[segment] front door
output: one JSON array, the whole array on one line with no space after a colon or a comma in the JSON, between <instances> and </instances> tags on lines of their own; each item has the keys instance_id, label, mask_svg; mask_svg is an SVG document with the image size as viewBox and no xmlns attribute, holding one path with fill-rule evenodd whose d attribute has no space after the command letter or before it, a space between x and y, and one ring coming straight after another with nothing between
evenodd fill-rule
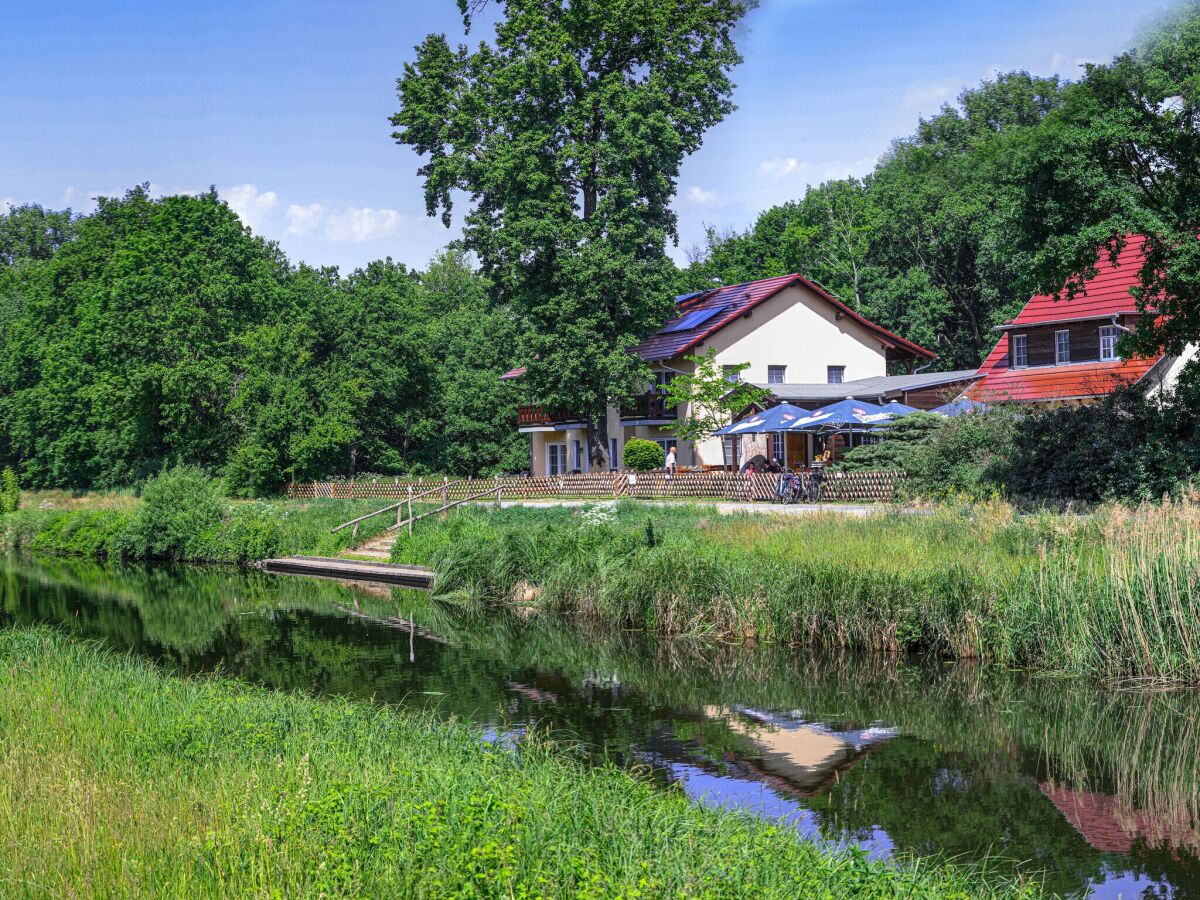
<instances>
[{"instance_id":1,"label":"front door","mask_svg":"<svg viewBox=\"0 0 1200 900\"><path fill-rule=\"evenodd\" d=\"M556 476L566 474L567 470L567 444L551 443L547 445L547 474L551 476Z\"/></svg>"}]
</instances>

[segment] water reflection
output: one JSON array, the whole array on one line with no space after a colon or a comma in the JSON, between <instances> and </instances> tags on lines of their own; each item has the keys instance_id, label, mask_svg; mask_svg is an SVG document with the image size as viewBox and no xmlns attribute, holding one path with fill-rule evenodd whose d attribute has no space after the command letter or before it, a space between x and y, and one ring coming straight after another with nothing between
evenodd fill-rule
<instances>
[{"instance_id":1,"label":"water reflection","mask_svg":"<svg viewBox=\"0 0 1200 900\"><path fill-rule=\"evenodd\" d=\"M661 783L677 783L700 801L785 819L804 835L837 844L856 842L879 856L898 850L976 858L987 855L1049 871L1049 887L1061 892L1113 896L1200 895L1200 795L1200 700L1191 693L1151 694L1102 692L1082 685L957 665L917 665L886 657L808 658L775 647L735 648L683 643L649 644L630 634L581 635L541 621L471 619L412 593L212 569L109 568L72 560L10 561L0 565L0 611L9 622L49 621L80 635L144 654L180 671L220 671L282 689L329 692L430 709L479 721L495 740L538 728L619 763L646 765Z\"/></svg>"}]
</instances>

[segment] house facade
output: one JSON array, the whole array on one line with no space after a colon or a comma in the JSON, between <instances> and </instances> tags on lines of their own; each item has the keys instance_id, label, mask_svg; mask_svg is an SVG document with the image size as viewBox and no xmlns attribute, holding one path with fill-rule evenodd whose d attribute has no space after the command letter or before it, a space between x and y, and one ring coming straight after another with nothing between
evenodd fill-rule
<instances>
[{"instance_id":1,"label":"house facade","mask_svg":"<svg viewBox=\"0 0 1200 900\"><path fill-rule=\"evenodd\" d=\"M1072 298L1056 300L1052 295L1034 295L1014 320L998 327L1000 339L979 370L979 379L965 392L968 398L984 402L1056 403L1093 401L1126 386L1141 384L1152 392L1172 387L1182 366L1197 352L1190 346L1182 356L1119 357L1115 346L1122 333L1135 329L1141 316L1156 314L1151 307L1140 313L1130 290L1138 285L1139 271L1143 263L1142 241L1134 236L1114 262L1104 253L1097 260L1097 274L1085 282L1083 291Z\"/></svg>"},{"instance_id":2,"label":"house facade","mask_svg":"<svg viewBox=\"0 0 1200 900\"><path fill-rule=\"evenodd\" d=\"M691 412L685 407L668 407L664 398L667 385L676 375L693 371L685 357L715 351L717 365L729 367L750 364L737 378L763 385L810 384L834 385L887 375L889 365L911 369L935 359L935 354L869 321L801 275L789 275L729 286L677 298L675 315L632 351L649 364L654 382L644 394L608 411L610 466L618 469L626 440L642 438L677 448L678 463L683 466L718 466L726 464L732 450L717 437L695 444L674 438L669 426ZM519 410L518 430L530 435L530 469L537 476L589 471L585 421L568 411L523 405ZM514 369L503 377L519 379L524 369Z\"/></svg>"}]
</instances>

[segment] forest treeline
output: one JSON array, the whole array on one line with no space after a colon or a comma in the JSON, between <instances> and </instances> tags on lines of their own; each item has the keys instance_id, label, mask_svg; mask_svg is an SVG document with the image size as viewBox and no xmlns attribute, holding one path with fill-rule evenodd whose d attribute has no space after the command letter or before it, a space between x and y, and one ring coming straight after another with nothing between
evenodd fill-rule
<instances>
[{"instance_id":1,"label":"forest treeline","mask_svg":"<svg viewBox=\"0 0 1200 900\"><path fill-rule=\"evenodd\" d=\"M669 307L671 294L796 272L811 276L870 319L937 352L940 369L975 368L997 339L994 326L1013 317L1033 290L1056 290L1132 232L1147 235L1138 303L1152 297L1159 312L1121 340L1120 350L1177 353L1200 335L1200 73L1200 2L1190 0L1146 30L1137 47L1071 81L1012 71L972 87L893 145L866 177L829 181L763 213L746 232L710 232L685 268L672 266L664 253L676 221L669 206L680 160L731 107L728 72L739 58L728 40L744 8L736 4L721 21L643 23L685 40L691 29L720 36L707 76L692 85L668 57L655 62L713 105L700 122L683 115L667 162L650 152L656 132L641 134L645 147L601 136L630 157L591 185L592 201L575 210L577 171L568 165L556 183L519 175L532 158L499 144L482 150L443 120L445 66L472 91L503 83L520 107L525 76L524 30L552 26L524 20L503 25L487 82L433 36L400 81L396 138L436 161L422 171L432 212L448 214L451 188L487 187L464 236L418 272L387 259L350 272L292 264L275 244L251 233L217 193L153 198L140 186L84 215L23 205L0 217L0 468L11 465L31 487L110 487L134 484L176 462L222 474L233 493L261 496L288 481L365 472L483 474L524 469L529 450L515 428L519 392L541 392L523 399L595 410L645 377L621 350ZM675 93L648 89L631 73L623 83L631 98L679 114ZM656 183L652 221L637 219L636 190ZM499 375L518 362L530 367L520 384L500 382ZM569 47L588 60L586 27ZM511 182L531 197L490 192ZM448 157L439 149L450 138L462 144ZM542 141L534 125L520 140Z\"/></svg>"},{"instance_id":2,"label":"forest treeline","mask_svg":"<svg viewBox=\"0 0 1200 900\"><path fill-rule=\"evenodd\" d=\"M277 491L286 480L365 471L490 471L521 468L528 454L513 425L513 400L498 376L508 367L516 337L513 320L488 302L488 286L461 254L448 249L420 273L386 259L349 273L291 265L277 246L251 234L216 193L152 199L138 186L119 199L101 199L95 213L79 217L27 205L0 219L0 461L20 467L24 483L36 487L117 487L137 482L176 462L190 463L224 474L233 492L256 495Z\"/></svg>"}]
</instances>

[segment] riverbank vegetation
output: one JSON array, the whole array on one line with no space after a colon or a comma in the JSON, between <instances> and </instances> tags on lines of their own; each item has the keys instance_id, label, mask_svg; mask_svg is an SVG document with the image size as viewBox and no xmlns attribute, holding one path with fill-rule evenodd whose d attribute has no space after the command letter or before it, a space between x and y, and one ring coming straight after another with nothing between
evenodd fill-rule
<instances>
[{"instance_id":1,"label":"riverbank vegetation","mask_svg":"<svg viewBox=\"0 0 1200 900\"><path fill-rule=\"evenodd\" d=\"M269 500L241 501L225 497L221 482L196 469L180 468L147 481L139 497L130 492L76 496L50 494L36 504L0 516L0 546L11 550L84 556L96 558L246 563L289 554L332 555L383 532L394 519L382 515L363 522L356 538L350 528L333 534L331 528L386 505L374 500Z\"/></svg>"},{"instance_id":2,"label":"riverbank vegetation","mask_svg":"<svg viewBox=\"0 0 1200 900\"><path fill-rule=\"evenodd\" d=\"M748 638L837 649L927 652L1106 678L1140 677L1192 681L1200 678L1200 627L1193 600L1200 592L1200 507L1188 500L1136 509L1109 506L1089 517L1042 515L1022 518L1001 502L915 513L902 510L861 519L834 514L794 518L717 515L703 507L650 509L631 503L580 510L466 510L441 522L423 522L412 537L401 535L392 551L394 561L431 565L438 573L434 591L446 600L549 614L598 625L738 640Z\"/></svg>"},{"instance_id":3,"label":"riverbank vegetation","mask_svg":"<svg viewBox=\"0 0 1200 900\"><path fill-rule=\"evenodd\" d=\"M1036 892L1035 885L983 880L977 873L932 865L870 862L859 854L828 854L796 839L791 830L739 815L709 811L613 767L585 767L536 737L519 745L487 744L468 726L351 701L306 699L221 680L168 678L146 664L36 628L0 631L0 663L9 674L0 684L0 727L14 739L0 762L0 854L10 891L97 895L115 891L163 895L244 896L248 894L547 896L980 896Z\"/></svg>"}]
</instances>

